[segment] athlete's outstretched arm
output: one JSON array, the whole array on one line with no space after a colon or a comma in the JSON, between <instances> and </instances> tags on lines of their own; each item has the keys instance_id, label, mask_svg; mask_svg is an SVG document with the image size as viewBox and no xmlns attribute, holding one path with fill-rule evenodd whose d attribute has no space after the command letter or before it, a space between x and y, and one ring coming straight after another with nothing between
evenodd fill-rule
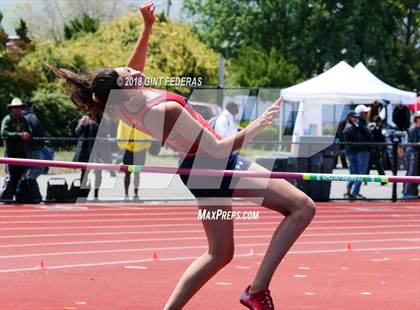
<instances>
[{"instance_id":1,"label":"athlete's outstretched arm","mask_svg":"<svg viewBox=\"0 0 420 310\"><path fill-rule=\"evenodd\" d=\"M191 145L199 141L199 148L203 151L211 156L218 158L226 158L232 151L237 150L254 138L265 128L273 123L279 116L279 112L283 98L279 98L276 102L267 109L262 115L252 122L245 128L236 134L221 140L217 140L214 135L194 119L179 103L173 102L169 102L153 107L146 115L144 122L147 129L157 138L163 136L162 127L170 128L177 135L181 135L185 138L190 141ZM161 125L165 122L165 126Z\"/></svg>"},{"instance_id":2,"label":"athlete's outstretched arm","mask_svg":"<svg viewBox=\"0 0 420 310\"><path fill-rule=\"evenodd\" d=\"M152 1L148 1L140 6L140 11L143 17L144 23L144 28L136 43L135 47L127 63L127 66L140 71L144 73L145 61L146 63L148 44L150 35L156 18L154 14L154 5Z\"/></svg>"}]
</instances>

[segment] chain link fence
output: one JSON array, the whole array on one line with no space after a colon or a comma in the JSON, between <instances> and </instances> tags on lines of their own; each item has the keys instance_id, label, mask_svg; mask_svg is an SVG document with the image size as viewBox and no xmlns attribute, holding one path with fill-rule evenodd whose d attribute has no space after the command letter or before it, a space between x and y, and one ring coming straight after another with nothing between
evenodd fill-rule
<instances>
[{"instance_id":1,"label":"chain link fence","mask_svg":"<svg viewBox=\"0 0 420 310\"><path fill-rule=\"evenodd\" d=\"M408 158L407 154L413 150L418 151L419 143L405 143L397 140L381 143L348 143L336 141L330 143L311 141L302 141L298 142L288 141L260 140L252 141L240 150L241 155L262 165L262 158L286 158L289 164L277 166L273 162L266 168L279 171L297 171L303 167L307 169L316 169L319 165L319 170L300 172L348 173L348 169L340 161L340 155L344 157L346 145L368 145L372 153L377 151L386 174L398 175L406 173ZM125 151L118 148L118 142L125 142L130 141L125 139L95 138L52 137L33 138L43 141L47 147L54 151L54 160L65 161L74 161L77 143L92 142L102 140L109 144L111 154L110 159L112 163L121 163ZM170 189L175 181L166 181L167 185L162 187L158 181L166 176L158 175L153 179L149 176L140 183L140 191L146 187L149 191L143 191L148 197L142 197L146 199L159 200L189 198L193 198L181 184L176 184L175 189ZM153 141L152 146L146 153L146 166L162 166L177 167L179 154L167 147L161 147L160 142ZM374 184L370 184L365 188L369 191L366 196L370 199L391 199L395 201L401 198L402 185L390 184L383 188L376 188ZM70 184L74 179L80 178L80 171L60 168L49 168L47 174L41 176L38 180L41 190L45 192L46 183L53 177L65 177ZM321 149L322 157L319 152L305 159L310 160L308 165L300 165L296 162L301 159L298 149L305 146ZM335 182L340 184L332 184L328 199L342 199L345 185L341 182ZM0 170L0 176L2 183L6 174L5 165L1 165ZM372 174L376 174L377 167L372 162L370 169ZM134 142L150 142L150 140L130 140ZM112 177L105 172L105 180ZM152 184L159 184L158 188L154 189ZM91 156L90 162L96 161ZM0 151L4 155L3 147ZM121 185L119 191L123 192ZM123 183L122 179L118 182Z\"/></svg>"}]
</instances>

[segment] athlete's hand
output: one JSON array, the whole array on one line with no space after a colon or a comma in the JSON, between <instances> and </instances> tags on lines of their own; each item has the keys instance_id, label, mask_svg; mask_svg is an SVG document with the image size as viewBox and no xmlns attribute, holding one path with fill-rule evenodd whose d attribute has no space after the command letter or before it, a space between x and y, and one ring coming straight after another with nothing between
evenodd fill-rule
<instances>
[{"instance_id":1,"label":"athlete's hand","mask_svg":"<svg viewBox=\"0 0 420 310\"><path fill-rule=\"evenodd\" d=\"M81 120L80 122L82 127L83 125L84 127L90 125L90 117L86 115L84 115Z\"/></svg>"},{"instance_id":2,"label":"athlete's hand","mask_svg":"<svg viewBox=\"0 0 420 310\"><path fill-rule=\"evenodd\" d=\"M266 110L258 119L259 121L259 125L263 127L266 127L273 124L279 117L280 111L281 106L283 102L283 98L281 97L280 97L269 107Z\"/></svg>"},{"instance_id":3,"label":"athlete's hand","mask_svg":"<svg viewBox=\"0 0 420 310\"><path fill-rule=\"evenodd\" d=\"M139 9L143 17L145 27L152 27L156 19L155 15L154 14L155 7L153 3L153 1L148 1L141 5Z\"/></svg>"},{"instance_id":4,"label":"athlete's hand","mask_svg":"<svg viewBox=\"0 0 420 310\"><path fill-rule=\"evenodd\" d=\"M25 141L29 140L30 136L28 132L24 132L20 133L20 136L23 141Z\"/></svg>"}]
</instances>

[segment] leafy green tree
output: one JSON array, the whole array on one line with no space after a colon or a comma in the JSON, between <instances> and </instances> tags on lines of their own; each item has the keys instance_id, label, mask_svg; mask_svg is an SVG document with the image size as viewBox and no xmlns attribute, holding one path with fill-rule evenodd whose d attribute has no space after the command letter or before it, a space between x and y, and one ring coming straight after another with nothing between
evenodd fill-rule
<instances>
[{"instance_id":1,"label":"leafy green tree","mask_svg":"<svg viewBox=\"0 0 420 310\"><path fill-rule=\"evenodd\" d=\"M43 42L39 44L34 52L29 54L22 60L21 65L28 68L42 72L42 88L48 88L52 83L56 83L55 78L45 66L45 62L62 67L69 68L79 72L114 67L124 66L137 40L139 33L142 29L141 20L138 13L131 13L120 19L101 24L98 30L94 33L89 33L71 40L66 40L59 43L49 42ZM168 22L156 23L149 43L148 57L145 74L151 77L169 77L173 76L186 77L202 77L206 85L215 85L217 81L218 56L204 44L194 37L190 25ZM186 89L177 89L185 93Z\"/></svg>"},{"instance_id":2,"label":"leafy green tree","mask_svg":"<svg viewBox=\"0 0 420 310\"><path fill-rule=\"evenodd\" d=\"M273 48L267 52L259 46L253 47L247 46L240 49L237 57L232 62L231 68L232 74L229 81L233 84L237 84L248 87L257 87L261 86L270 87L283 87L288 86L298 81L299 77L298 69L295 65L287 63L285 59Z\"/></svg>"},{"instance_id":3,"label":"leafy green tree","mask_svg":"<svg viewBox=\"0 0 420 310\"><path fill-rule=\"evenodd\" d=\"M77 37L79 37L88 33L94 33L98 30L100 23L99 19L95 19L84 13L82 17L79 19L74 19L64 25L64 37L68 40Z\"/></svg>"},{"instance_id":4,"label":"leafy green tree","mask_svg":"<svg viewBox=\"0 0 420 310\"><path fill-rule=\"evenodd\" d=\"M168 20L168 19L165 14L163 10L162 12L156 14L156 15L158 22L167 22Z\"/></svg>"},{"instance_id":5,"label":"leafy green tree","mask_svg":"<svg viewBox=\"0 0 420 310\"><path fill-rule=\"evenodd\" d=\"M89 33L56 43L50 41L38 42L34 51L26 55L19 63L20 67L36 71L40 76L33 98L39 115L45 126L48 134L54 136L68 136L73 134L80 112L75 109L66 91L64 82L56 78L45 65L46 62L82 73L91 72L93 76L98 69L124 66L132 50L142 28L141 20L138 14L132 13L119 19L101 24L95 33ZM217 81L218 55L194 37L190 26L167 21L156 23L151 37L145 74L151 77L202 77L205 84L210 85L215 85ZM168 88L187 95L190 89L183 88ZM166 88L164 84L158 87Z\"/></svg>"},{"instance_id":6,"label":"leafy green tree","mask_svg":"<svg viewBox=\"0 0 420 310\"><path fill-rule=\"evenodd\" d=\"M3 17L3 15L1 11L0 12L0 44L4 49L6 44L8 35L7 34L1 24Z\"/></svg>"},{"instance_id":7,"label":"leafy green tree","mask_svg":"<svg viewBox=\"0 0 420 310\"><path fill-rule=\"evenodd\" d=\"M33 46L28 42L23 42L17 43L15 48L12 50L7 50L6 46L8 35L0 25L0 117L2 118L7 112L6 104L10 103L13 97L30 97L32 93L36 88L39 78L38 72L19 66L19 63L23 56L32 50ZM0 24L2 16L0 12Z\"/></svg>"},{"instance_id":8,"label":"leafy green tree","mask_svg":"<svg viewBox=\"0 0 420 310\"><path fill-rule=\"evenodd\" d=\"M24 20L20 19L20 23L19 25L15 30L16 34L21 38L19 39L23 41L26 43L30 42L30 40L28 36L28 28L26 23Z\"/></svg>"},{"instance_id":9,"label":"leafy green tree","mask_svg":"<svg viewBox=\"0 0 420 310\"><path fill-rule=\"evenodd\" d=\"M186 0L184 7L195 19L195 33L207 44L230 59L238 57L242 46L260 45L267 53L273 48L290 63L298 67L301 78L306 79L320 73L341 60L345 60L354 65L360 61L366 63L371 70L381 78L398 86L413 89L420 85L419 74L420 53L419 48L419 1L409 0L386 1L380 0L353 0L343 1L321 0L222 0Z\"/></svg>"},{"instance_id":10,"label":"leafy green tree","mask_svg":"<svg viewBox=\"0 0 420 310\"><path fill-rule=\"evenodd\" d=\"M80 115L68 98L68 94L63 89L59 88L55 89L51 88L49 89L38 89L33 96L33 100L37 115L43 123L47 136L60 137L64 137L73 136L75 125Z\"/></svg>"}]
</instances>

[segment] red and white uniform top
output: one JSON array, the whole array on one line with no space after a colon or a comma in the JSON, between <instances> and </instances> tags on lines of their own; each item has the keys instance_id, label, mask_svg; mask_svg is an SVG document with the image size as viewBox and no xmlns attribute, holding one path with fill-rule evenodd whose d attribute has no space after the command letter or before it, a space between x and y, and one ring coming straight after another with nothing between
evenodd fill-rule
<instances>
[{"instance_id":1,"label":"red and white uniform top","mask_svg":"<svg viewBox=\"0 0 420 310\"><path fill-rule=\"evenodd\" d=\"M186 98L176 94L162 90L149 88L144 88L156 93L156 97L149 101L141 108L136 112L128 111L123 105L120 109L120 113L124 122L135 127L136 129L161 141L163 137L156 137L144 126L143 119L147 111L158 104L171 101L176 102L182 106L192 117L194 119L205 128L219 140L222 138L213 129L207 120L205 120L203 116L193 109ZM180 134L173 138L164 138L162 142L177 151L184 153L188 156L192 156L197 154L199 140L193 144L183 136ZM162 124L163 128L164 124Z\"/></svg>"}]
</instances>

